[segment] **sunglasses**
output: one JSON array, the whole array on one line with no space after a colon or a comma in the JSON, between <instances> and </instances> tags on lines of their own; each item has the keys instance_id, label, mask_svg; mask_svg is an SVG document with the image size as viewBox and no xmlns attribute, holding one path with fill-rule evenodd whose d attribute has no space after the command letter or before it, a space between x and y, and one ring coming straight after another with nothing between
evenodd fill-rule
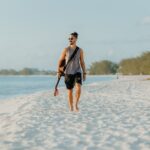
<instances>
[{"instance_id":1,"label":"sunglasses","mask_svg":"<svg viewBox=\"0 0 150 150\"><path fill-rule=\"evenodd\" d=\"M70 41L74 39L75 38L68 38Z\"/></svg>"}]
</instances>

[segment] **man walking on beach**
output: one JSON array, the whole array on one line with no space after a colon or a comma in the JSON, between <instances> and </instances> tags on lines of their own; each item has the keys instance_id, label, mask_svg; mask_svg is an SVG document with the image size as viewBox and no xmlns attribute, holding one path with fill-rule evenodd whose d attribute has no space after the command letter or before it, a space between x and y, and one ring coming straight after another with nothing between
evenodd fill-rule
<instances>
[{"instance_id":1,"label":"man walking on beach","mask_svg":"<svg viewBox=\"0 0 150 150\"><path fill-rule=\"evenodd\" d=\"M79 48L74 57L68 64L64 73L65 73L65 84L67 89L68 95L68 100L70 111L76 110L74 111L79 111L78 105L81 92L82 79L82 77L84 82L86 78L86 70L84 61L83 50L80 48ZM67 62L77 47L76 43L78 38L78 33L74 32L75 33L71 33L69 39L69 45L68 47L64 49L59 60L58 65L58 76L62 75L61 74L60 69L59 69L63 60L65 59L66 61ZM74 108L73 105L73 91L74 85L76 90L75 97L76 98Z\"/></svg>"}]
</instances>

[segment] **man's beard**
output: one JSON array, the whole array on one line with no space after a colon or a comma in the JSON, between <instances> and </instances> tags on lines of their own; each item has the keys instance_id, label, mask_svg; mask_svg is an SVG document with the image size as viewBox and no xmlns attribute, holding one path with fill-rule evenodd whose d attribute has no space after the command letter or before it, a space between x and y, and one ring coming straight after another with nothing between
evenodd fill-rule
<instances>
[{"instance_id":1,"label":"man's beard","mask_svg":"<svg viewBox=\"0 0 150 150\"><path fill-rule=\"evenodd\" d=\"M74 45L75 42L70 42L70 45Z\"/></svg>"}]
</instances>

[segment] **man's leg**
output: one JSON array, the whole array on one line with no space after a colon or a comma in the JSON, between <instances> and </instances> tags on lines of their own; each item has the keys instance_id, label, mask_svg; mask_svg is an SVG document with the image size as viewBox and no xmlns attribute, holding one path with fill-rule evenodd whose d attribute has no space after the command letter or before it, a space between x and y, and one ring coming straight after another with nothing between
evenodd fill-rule
<instances>
[{"instance_id":1,"label":"man's leg","mask_svg":"<svg viewBox=\"0 0 150 150\"><path fill-rule=\"evenodd\" d=\"M73 111L73 89L68 89L68 102L70 110L71 111Z\"/></svg>"},{"instance_id":2,"label":"man's leg","mask_svg":"<svg viewBox=\"0 0 150 150\"><path fill-rule=\"evenodd\" d=\"M75 95L76 99L75 104L75 110L78 111L79 111L78 105L80 96L81 94L81 84L80 83L76 83L75 88L76 86L76 91Z\"/></svg>"},{"instance_id":3,"label":"man's leg","mask_svg":"<svg viewBox=\"0 0 150 150\"><path fill-rule=\"evenodd\" d=\"M71 111L73 111L73 90L74 82L75 80L73 75L70 75L66 74L65 77L65 82L67 90L68 96L68 102L70 110Z\"/></svg>"}]
</instances>

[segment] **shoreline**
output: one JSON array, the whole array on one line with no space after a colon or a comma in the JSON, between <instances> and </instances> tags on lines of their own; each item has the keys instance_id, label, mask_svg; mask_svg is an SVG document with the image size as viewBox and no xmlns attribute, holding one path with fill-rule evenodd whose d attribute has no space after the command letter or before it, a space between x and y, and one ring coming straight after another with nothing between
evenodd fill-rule
<instances>
[{"instance_id":1,"label":"shoreline","mask_svg":"<svg viewBox=\"0 0 150 150\"><path fill-rule=\"evenodd\" d=\"M120 79L115 78L116 76L117 75L89 75L86 77L91 77L89 78L96 77L114 77L114 78L114 79L106 81L99 81L98 83L105 82L111 82L112 80L124 80L122 79L128 80L126 79L133 80L131 79L136 80L148 80L150 77L150 75L131 75L133 76L129 75L129 76L124 75L120 75L119 78ZM27 93L16 95L10 96L9 98L9 96L4 98L0 98L0 102L2 101L14 99L20 97L24 97L36 94L45 92L50 91L54 91L54 89L44 89L39 91L35 91L32 93ZM97 83L97 82L92 82L94 83L86 83L81 86L85 87L83 86L88 86L88 85ZM35 77L35 78L39 76L11 76L14 77ZM65 88L65 85L61 86L59 86L59 89L64 88ZM49 77L47 75L45 76L40 76L40 77ZM51 76L54 77L56 78L56 76Z\"/></svg>"},{"instance_id":2,"label":"shoreline","mask_svg":"<svg viewBox=\"0 0 150 150\"><path fill-rule=\"evenodd\" d=\"M35 79L38 78L36 79L40 78L45 79L43 78L49 79L49 83L51 80L51 79L55 79L51 85L54 84L52 88L52 86L49 87L49 89L45 89L41 90L41 89L36 91L30 92L28 90L28 93L20 93L19 91L17 95L17 93L13 95L14 94L10 95L6 96L7 95L0 96L0 101L3 100L5 100L13 98L17 98L17 96L22 96L26 95L25 96L29 95L33 93L33 94L39 92L51 90L54 90L55 83L57 80L57 76L5 76L7 77L2 77L2 79L4 78L8 79L6 78L12 78L19 79L23 78L23 79L25 78L26 79L30 78L28 79L32 78L30 79L35 78ZM101 80L104 78L102 77L106 78L110 78L109 77L115 78L115 76L88 76L86 77L90 79L88 80L91 80L92 77L99 78L99 77L101 78L99 82L103 82ZM84 85L90 84L89 81L87 81L82 84ZM65 85L59 85L59 89L61 87L65 87ZM61 83L63 83L63 78L62 76ZM3 88L2 85L1 88ZM91 82L93 82L92 80ZM94 82L96 82L95 80ZM46 84L45 86L47 86Z\"/></svg>"}]
</instances>

